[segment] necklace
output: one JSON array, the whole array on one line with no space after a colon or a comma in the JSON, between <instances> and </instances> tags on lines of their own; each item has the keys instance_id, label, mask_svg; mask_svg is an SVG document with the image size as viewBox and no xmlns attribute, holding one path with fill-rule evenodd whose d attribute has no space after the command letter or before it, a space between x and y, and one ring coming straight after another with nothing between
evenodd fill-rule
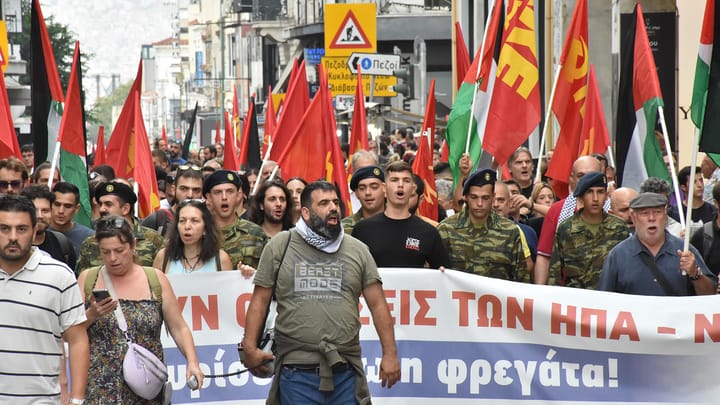
<instances>
[{"instance_id":1,"label":"necklace","mask_svg":"<svg viewBox=\"0 0 720 405\"><path fill-rule=\"evenodd\" d=\"M199 255L196 256L191 259L195 259L194 265L189 262L191 261L187 257L183 256L183 258L189 269L184 266L183 267L184 270L188 273L194 272L196 268L200 261Z\"/></svg>"}]
</instances>

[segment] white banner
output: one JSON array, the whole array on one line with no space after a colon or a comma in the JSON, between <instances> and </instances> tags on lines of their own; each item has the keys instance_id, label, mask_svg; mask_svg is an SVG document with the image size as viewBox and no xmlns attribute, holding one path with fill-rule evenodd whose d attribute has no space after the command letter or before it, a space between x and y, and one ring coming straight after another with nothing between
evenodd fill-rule
<instances>
[{"instance_id":1,"label":"white banner","mask_svg":"<svg viewBox=\"0 0 720 405\"><path fill-rule=\"evenodd\" d=\"M381 349L367 309L361 306L363 358L374 404L511 404L515 403L612 404L654 403L685 404L717 404L720 400L720 385L716 380L720 374L720 313L715 310L720 297L648 297L599 292L568 288L530 285L481 277L459 272L418 269L381 269L385 292L395 323L395 333L402 372L402 380L390 390L381 388L378 377ZM252 293L252 284L236 271L169 276L186 320L193 333L202 368L206 374L223 374L245 369L238 359L237 344L242 338L246 312ZM255 378L247 373L225 378L206 379L201 391L191 391L185 387L185 361L168 335L163 332L166 361L174 389L173 404L207 404L212 403L263 404L271 380Z\"/></svg>"}]
</instances>

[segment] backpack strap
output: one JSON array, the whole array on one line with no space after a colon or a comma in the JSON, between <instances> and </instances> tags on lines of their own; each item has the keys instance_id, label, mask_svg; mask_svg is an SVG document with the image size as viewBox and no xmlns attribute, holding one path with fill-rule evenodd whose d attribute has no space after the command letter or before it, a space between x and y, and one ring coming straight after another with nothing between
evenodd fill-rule
<instances>
[{"instance_id":1,"label":"backpack strap","mask_svg":"<svg viewBox=\"0 0 720 405\"><path fill-rule=\"evenodd\" d=\"M703 224L703 246L702 244L703 249L702 253L703 259L706 263L710 253L713 240L714 240L714 234L713 223L716 221L711 221Z\"/></svg>"},{"instance_id":2,"label":"backpack strap","mask_svg":"<svg viewBox=\"0 0 720 405\"><path fill-rule=\"evenodd\" d=\"M52 230L47 230L54 235L59 244L61 248L62 254L64 258L66 263L69 261L71 254L71 249L70 243L68 239L65 235L60 232Z\"/></svg>"},{"instance_id":3,"label":"backpack strap","mask_svg":"<svg viewBox=\"0 0 720 405\"><path fill-rule=\"evenodd\" d=\"M143 267L152 290L153 295L160 305L162 305L162 287L160 283L159 279L155 270L153 267Z\"/></svg>"},{"instance_id":4,"label":"backpack strap","mask_svg":"<svg viewBox=\"0 0 720 405\"><path fill-rule=\"evenodd\" d=\"M154 268L150 267L143 267L150 285L152 293L156 301L160 304L162 304L162 287ZM96 283L99 275L100 265L86 270L87 275L84 284L85 296L86 302L89 302L92 291Z\"/></svg>"},{"instance_id":5,"label":"backpack strap","mask_svg":"<svg viewBox=\"0 0 720 405\"><path fill-rule=\"evenodd\" d=\"M92 294L92 290L93 290L98 278L99 274L100 266L96 266L85 270L86 276L84 285L85 299L86 302L90 302L90 298Z\"/></svg>"},{"instance_id":6,"label":"backpack strap","mask_svg":"<svg viewBox=\"0 0 720 405\"><path fill-rule=\"evenodd\" d=\"M221 265L221 261L219 253L219 251L218 252L215 256L216 267L216 271L222 271Z\"/></svg>"}]
</instances>

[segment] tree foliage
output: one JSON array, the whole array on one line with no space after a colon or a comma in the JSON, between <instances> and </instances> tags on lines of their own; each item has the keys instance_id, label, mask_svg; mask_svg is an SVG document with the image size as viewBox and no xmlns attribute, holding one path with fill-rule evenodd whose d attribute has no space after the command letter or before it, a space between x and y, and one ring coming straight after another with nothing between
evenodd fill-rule
<instances>
[{"instance_id":1,"label":"tree foliage","mask_svg":"<svg viewBox=\"0 0 720 405\"><path fill-rule=\"evenodd\" d=\"M101 125L105 127L105 139L108 139L112 130L113 107L122 107L133 83L133 79L129 81L119 86L108 96L100 97L96 100L95 104L87 115L88 127L88 139L96 139L97 130Z\"/></svg>"}]
</instances>

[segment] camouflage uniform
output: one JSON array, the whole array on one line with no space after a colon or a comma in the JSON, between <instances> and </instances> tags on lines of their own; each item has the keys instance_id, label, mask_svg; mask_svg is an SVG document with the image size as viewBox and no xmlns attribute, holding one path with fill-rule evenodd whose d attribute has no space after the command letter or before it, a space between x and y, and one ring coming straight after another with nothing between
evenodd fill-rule
<instances>
[{"instance_id":1,"label":"camouflage uniform","mask_svg":"<svg viewBox=\"0 0 720 405\"><path fill-rule=\"evenodd\" d=\"M262 251L269 238L259 226L249 221L239 218L234 223L221 229L223 237L222 249L226 251L230 257L232 262L233 268L236 268L239 262L257 268Z\"/></svg>"},{"instance_id":2,"label":"camouflage uniform","mask_svg":"<svg viewBox=\"0 0 720 405\"><path fill-rule=\"evenodd\" d=\"M133 218L133 223L137 245L136 246L136 255L138 259L138 264L151 267L158 251L164 246L164 239L157 231L140 225L140 221L136 218ZM104 265L101 257L95 235L92 235L83 242L80 248L80 255L76 267L76 272L79 273L91 267Z\"/></svg>"},{"instance_id":3,"label":"camouflage uniform","mask_svg":"<svg viewBox=\"0 0 720 405\"><path fill-rule=\"evenodd\" d=\"M358 210L354 215L342 219L341 223L343 227L345 234L352 235L353 230L356 224L363 219L362 210Z\"/></svg>"},{"instance_id":4,"label":"camouflage uniform","mask_svg":"<svg viewBox=\"0 0 720 405\"><path fill-rule=\"evenodd\" d=\"M521 231L517 225L510 220L499 216L495 212L491 212L485 224L474 226L467 215L466 207L462 211L447 218L440 223L437 228L445 248L449 253L451 261L452 269L459 270L484 276L515 281L530 281L530 277L527 271L526 258L522 242Z\"/></svg>"},{"instance_id":5,"label":"camouflage uniform","mask_svg":"<svg viewBox=\"0 0 720 405\"><path fill-rule=\"evenodd\" d=\"M594 225L588 224L580 217L582 210L560 224L556 233L549 268L549 275L548 284L587 289L596 289L601 275L603 262L612 248L629 236L629 230L624 220L603 212L603 220L600 224Z\"/></svg>"}]
</instances>

